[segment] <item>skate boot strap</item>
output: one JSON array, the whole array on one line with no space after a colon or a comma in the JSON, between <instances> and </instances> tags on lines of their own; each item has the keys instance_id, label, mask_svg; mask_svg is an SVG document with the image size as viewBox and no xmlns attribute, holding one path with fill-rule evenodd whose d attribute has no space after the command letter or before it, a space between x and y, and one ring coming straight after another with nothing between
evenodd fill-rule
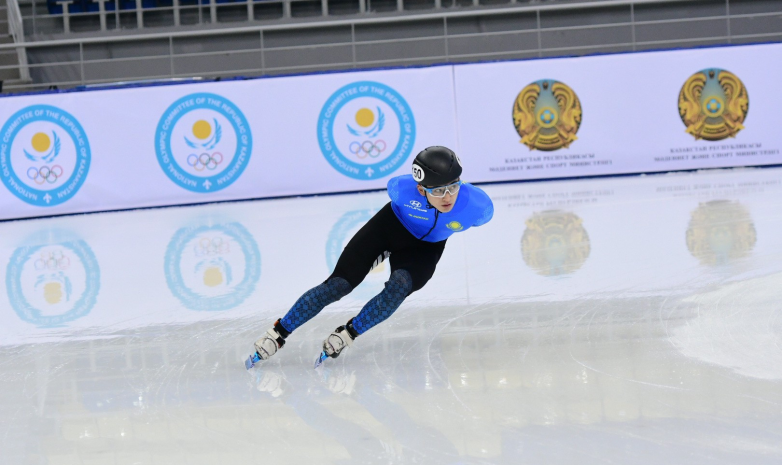
<instances>
[{"instance_id":1,"label":"skate boot strap","mask_svg":"<svg viewBox=\"0 0 782 465\"><path fill-rule=\"evenodd\" d=\"M353 342L353 338L345 327L346 326L340 326L331 333L326 339L323 344L323 349L325 354L332 358L337 358L344 348L352 346Z\"/></svg>"},{"instance_id":2,"label":"skate boot strap","mask_svg":"<svg viewBox=\"0 0 782 465\"><path fill-rule=\"evenodd\" d=\"M268 330L267 329L267 334L276 342L279 348L283 347L285 343L285 339L273 328L272 328Z\"/></svg>"},{"instance_id":3,"label":"skate boot strap","mask_svg":"<svg viewBox=\"0 0 782 465\"><path fill-rule=\"evenodd\" d=\"M342 332L341 330L338 334L346 343L348 347L351 347L354 341L354 339L347 329L343 327Z\"/></svg>"},{"instance_id":4,"label":"skate boot strap","mask_svg":"<svg viewBox=\"0 0 782 465\"><path fill-rule=\"evenodd\" d=\"M279 319L274 323L273 328L284 340L286 338L292 334L288 331L286 329L282 324L280 319Z\"/></svg>"},{"instance_id":5,"label":"skate boot strap","mask_svg":"<svg viewBox=\"0 0 782 465\"><path fill-rule=\"evenodd\" d=\"M350 329L346 326L340 326L333 331L332 335L336 336L343 340L348 347L352 346L354 340L354 336L351 333Z\"/></svg>"}]
</instances>

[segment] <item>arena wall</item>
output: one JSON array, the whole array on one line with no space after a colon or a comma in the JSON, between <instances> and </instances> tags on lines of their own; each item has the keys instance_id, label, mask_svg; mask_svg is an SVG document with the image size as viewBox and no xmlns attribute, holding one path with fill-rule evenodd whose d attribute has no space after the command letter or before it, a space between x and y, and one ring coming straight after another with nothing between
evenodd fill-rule
<instances>
[{"instance_id":1,"label":"arena wall","mask_svg":"<svg viewBox=\"0 0 782 465\"><path fill-rule=\"evenodd\" d=\"M462 158L467 182L490 182L660 172L706 168L774 165L782 163L778 103L782 98L776 82L782 50L780 43L673 51L363 71L12 96L0 99L0 179L0 218L5 219L222 201L383 189L390 177L408 173L415 153L429 145L452 146Z\"/></svg>"}]
</instances>

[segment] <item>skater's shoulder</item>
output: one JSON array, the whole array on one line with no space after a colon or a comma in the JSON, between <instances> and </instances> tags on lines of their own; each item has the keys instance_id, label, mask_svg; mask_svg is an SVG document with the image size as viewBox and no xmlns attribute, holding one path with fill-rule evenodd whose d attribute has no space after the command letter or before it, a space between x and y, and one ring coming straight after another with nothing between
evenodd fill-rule
<instances>
[{"instance_id":1,"label":"skater's shoulder","mask_svg":"<svg viewBox=\"0 0 782 465\"><path fill-rule=\"evenodd\" d=\"M492 201L486 192L480 188L469 183L465 183L465 187L466 187L470 194L470 200L476 204L491 205Z\"/></svg>"},{"instance_id":2,"label":"skater's shoulder","mask_svg":"<svg viewBox=\"0 0 782 465\"><path fill-rule=\"evenodd\" d=\"M388 194L392 201L398 201L400 196L409 196L409 193L404 193L418 185L413 179L412 175L401 175L389 179L387 186Z\"/></svg>"},{"instance_id":3,"label":"skater's shoulder","mask_svg":"<svg viewBox=\"0 0 782 465\"><path fill-rule=\"evenodd\" d=\"M472 226L480 226L488 222L492 219L494 211L492 200L485 191L471 184L466 184L467 190L469 193L470 210L472 211L476 218L475 222Z\"/></svg>"},{"instance_id":4,"label":"skater's shoulder","mask_svg":"<svg viewBox=\"0 0 782 465\"><path fill-rule=\"evenodd\" d=\"M411 184L418 184L414 180L412 175L409 174L397 176L390 178L387 184L389 188L393 185L394 186L404 185Z\"/></svg>"}]
</instances>

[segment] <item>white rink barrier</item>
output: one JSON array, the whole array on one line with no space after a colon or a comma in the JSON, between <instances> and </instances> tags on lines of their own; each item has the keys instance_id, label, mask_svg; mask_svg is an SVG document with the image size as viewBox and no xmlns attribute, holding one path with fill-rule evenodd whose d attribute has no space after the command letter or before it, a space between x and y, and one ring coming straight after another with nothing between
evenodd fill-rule
<instances>
[{"instance_id":1,"label":"white rink barrier","mask_svg":"<svg viewBox=\"0 0 782 465\"><path fill-rule=\"evenodd\" d=\"M782 44L611 55L585 58L554 59L455 66L460 154L471 179L477 181L497 181L658 172L709 168L781 164L782 132L782 90L778 77L782 68Z\"/></svg>"},{"instance_id":2,"label":"white rink barrier","mask_svg":"<svg viewBox=\"0 0 782 465\"><path fill-rule=\"evenodd\" d=\"M456 145L452 68L447 66L410 70L390 70L220 82L0 98L0 176L6 188L0 188L0 219L230 200L364 190L384 188L391 174L406 173L413 155L430 144Z\"/></svg>"},{"instance_id":3,"label":"white rink barrier","mask_svg":"<svg viewBox=\"0 0 782 465\"><path fill-rule=\"evenodd\" d=\"M414 154L431 144L454 147L465 164L465 180L482 182L667 171L687 169L779 164L782 91L775 81L782 66L782 44L676 51L373 71L8 97L0 99L0 219L258 198L381 189L392 175L407 174Z\"/></svg>"}]
</instances>

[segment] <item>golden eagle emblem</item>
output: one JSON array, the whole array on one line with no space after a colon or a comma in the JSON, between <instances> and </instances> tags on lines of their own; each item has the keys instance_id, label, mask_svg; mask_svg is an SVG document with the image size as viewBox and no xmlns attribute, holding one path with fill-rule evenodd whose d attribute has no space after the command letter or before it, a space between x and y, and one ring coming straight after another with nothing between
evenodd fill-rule
<instances>
[{"instance_id":1,"label":"golden eagle emblem","mask_svg":"<svg viewBox=\"0 0 782 465\"><path fill-rule=\"evenodd\" d=\"M687 80L681 89L678 102L680 116L687 128L686 132L694 136L696 140L701 139L712 141L717 141L736 136L738 132L744 129L743 123L748 113L749 101L747 89L739 78L729 71L718 69L706 69L696 73Z\"/></svg>"},{"instance_id":2,"label":"golden eagle emblem","mask_svg":"<svg viewBox=\"0 0 782 465\"><path fill-rule=\"evenodd\" d=\"M513 121L517 132L521 138L521 142L533 150L553 151L562 148L567 148L575 140L582 120L582 109L580 101L574 91L564 83L552 80L542 80L531 83L520 91L513 105Z\"/></svg>"}]
</instances>

